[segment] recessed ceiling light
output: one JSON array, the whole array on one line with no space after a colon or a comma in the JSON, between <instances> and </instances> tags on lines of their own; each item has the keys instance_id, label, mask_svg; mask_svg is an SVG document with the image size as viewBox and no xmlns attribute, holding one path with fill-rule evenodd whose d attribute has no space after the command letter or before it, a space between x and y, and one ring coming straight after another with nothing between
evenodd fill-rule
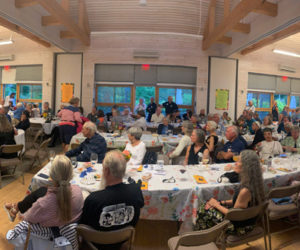
<instances>
[{"instance_id":1,"label":"recessed ceiling light","mask_svg":"<svg viewBox=\"0 0 300 250\"><path fill-rule=\"evenodd\" d=\"M139 3L141 6L146 6L147 4L147 0L140 0Z\"/></svg>"},{"instance_id":2,"label":"recessed ceiling light","mask_svg":"<svg viewBox=\"0 0 300 250\"><path fill-rule=\"evenodd\" d=\"M292 52L282 50L274 49L273 52L275 53L284 55L289 56L296 57L300 57L300 54L299 54Z\"/></svg>"},{"instance_id":3,"label":"recessed ceiling light","mask_svg":"<svg viewBox=\"0 0 300 250\"><path fill-rule=\"evenodd\" d=\"M0 45L4 45L13 44L14 41L12 40L0 40Z\"/></svg>"}]
</instances>

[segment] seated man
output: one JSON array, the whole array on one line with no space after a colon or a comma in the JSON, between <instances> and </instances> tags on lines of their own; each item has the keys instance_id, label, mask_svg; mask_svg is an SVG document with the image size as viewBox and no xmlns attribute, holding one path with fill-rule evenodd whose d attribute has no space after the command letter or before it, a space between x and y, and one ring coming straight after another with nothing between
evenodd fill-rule
<instances>
[{"instance_id":1,"label":"seated man","mask_svg":"<svg viewBox=\"0 0 300 250\"><path fill-rule=\"evenodd\" d=\"M218 162L233 162L233 158L234 154L240 154L241 151L245 149L245 146L239 138L239 132L237 127L235 126L231 126L226 129L226 131L225 136L228 141L224 146L222 150L217 155Z\"/></svg>"},{"instance_id":2,"label":"seated man","mask_svg":"<svg viewBox=\"0 0 300 250\"><path fill-rule=\"evenodd\" d=\"M169 124L168 120L165 116L162 121L164 123L160 124L159 124L157 132L159 134L167 134L169 130L170 131L171 131L172 134L173 130L173 126Z\"/></svg>"},{"instance_id":3,"label":"seated man","mask_svg":"<svg viewBox=\"0 0 300 250\"><path fill-rule=\"evenodd\" d=\"M151 122L157 123L161 123L164 117L164 116L161 112L161 108L162 107L158 106L155 113L151 116Z\"/></svg>"},{"instance_id":4,"label":"seated man","mask_svg":"<svg viewBox=\"0 0 300 250\"><path fill-rule=\"evenodd\" d=\"M98 163L102 163L103 160L107 149L106 141L105 140L100 134L96 133L96 125L93 123L89 121L90 122L86 122L83 126L82 132L85 137L87 137L87 139L81 143L79 147L73 150L66 152L66 156L71 157L76 156L76 157L78 161L89 162L90 160L91 153L96 153L98 156Z\"/></svg>"},{"instance_id":5,"label":"seated man","mask_svg":"<svg viewBox=\"0 0 300 250\"><path fill-rule=\"evenodd\" d=\"M246 117L246 119L247 129L251 132L249 133L254 134L254 132L252 128L252 124L256 121L253 119L253 115L251 111L250 113L248 110Z\"/></svg>"},{"instance_id":6,"label":"seated man","mask_svg":"<svg viewBox=\"0 0 300 250\"><path fill-rule=\"evenodd\" d=\"M18 108L13 112L14 114L14 118L18 120L19 122L21 118L21 116L22 114L25 109L22 103L18 102L16 106Z\"/></svg>"},{"instance_id":7,"label":"seated man","mask_svg":"<svg viewBox=\"0 0 300 250\"><path fill-rule=\"evenodd\" d=\"M291 136L287 136L284 140L281 141L282 148L287 152L298 153L300 153L300 145L299 130L300 130L298 126L293 126L291 130Z\"/></svg>"},{"instance_id":8,"label":"seated man","mask_svg":"<svg viewBox=\"0 0 300 250\"><path fill-rule=\"evenodd\" d=\"M139 185L135 183L125 184L122 182L126 169L126 161L123 155L120 151L109 151L106 155L103 161L102 180L104 181L102 190L91 193L86 199L84 205L80 223L88 225L97 230L108 231L120 229L129 226L134 226L137 224L140 214L140 210L144 205L144 199ZM96 246L100 249L119 249L121 244L112 245Z\"/></svg>"}]
</instances>

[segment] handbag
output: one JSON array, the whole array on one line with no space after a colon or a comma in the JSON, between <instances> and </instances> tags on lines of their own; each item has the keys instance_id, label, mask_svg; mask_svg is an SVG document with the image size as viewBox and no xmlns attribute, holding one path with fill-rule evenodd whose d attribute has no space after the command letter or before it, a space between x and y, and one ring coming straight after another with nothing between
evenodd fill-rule
<instances>
[{"instance_id":1,"label":"handbag","mask_svg":"<svg viewBox=\"0 0 300 250\"><path fill-rule=\"evenodd\" d=\"M219 182L217 183L221 183L222 181L222 179L226 178L228 179L230 183L235 183L239 182L239 174L233 171L234 172L227 172L220 176L217 181Z\"/></svg>"}]
</instances>

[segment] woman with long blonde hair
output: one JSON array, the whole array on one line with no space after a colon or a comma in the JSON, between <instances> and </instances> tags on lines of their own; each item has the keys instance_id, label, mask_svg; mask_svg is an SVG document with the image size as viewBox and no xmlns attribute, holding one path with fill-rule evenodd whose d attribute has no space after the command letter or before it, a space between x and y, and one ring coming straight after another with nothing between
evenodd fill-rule
<instances>
[{"instance_id":1,"label":"woman with long blonde hair","mask_svg":"<svg viewBox=\"0 0 300 250\"><path fill-rule=\"evenodd\" d=\"M51 179L51 185L47 188L43 187L30 194L22 201L16 204L6 204L5 208L8 212L11 220L13 220L18 212L24 213L22 218L31 223L38 223L46 227L54 227L66 225L66 224L78 221L81 215L84 201L82 195L81 189L76 185L72 185L70 184L73 174L73 168L69 158L63 155L59 155L54 158L49 174Z\"/></svg>"},{"instance_id":2,"label":"woman with long blonde hair","mask_svg":"<svg viewBox=\"0 0 300 250\"><path fill-rule=\"evenodd\" d=\"M193 229L198 230L203 230L211 227L224 220L225 215L227 214L229 208L238 208L243 209L262 204L265 200L263 180L261 167L259 158L255 151L249 150L244 150L241 154L240 159L235 168L235 172L239 173L240 177L240 186L236 189L232 199L230 200L224 200L218 201L212 197L206 204L200 204L197 213L197 219ZM229 228L229 232L240 235L244 234L252 230L256 220L256 218L255 218L240 222L233 222Z\"/></svg>"},{"instance_id":3,"label":"woman with long blonde hair","mask_svg":"<svg viewBox=\"0 0 300 250\"><path fill-rule=\"evenodd\" d=\"M4 114L0 114L0 146L3 145L12 145L16 144L14 137L14 136L16 133L13 126L11 124L7 118ZM17 156L17 153L7 154L0 153L0 157L3 158L13 158Z\"/></svg>"}]
</instances>

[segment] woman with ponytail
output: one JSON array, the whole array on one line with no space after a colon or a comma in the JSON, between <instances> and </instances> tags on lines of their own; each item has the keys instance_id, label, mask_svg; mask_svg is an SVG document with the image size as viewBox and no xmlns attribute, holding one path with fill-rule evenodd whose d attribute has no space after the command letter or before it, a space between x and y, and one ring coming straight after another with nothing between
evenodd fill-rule
<instances>
[{"instance_id":1,"label":"woman with ponytail","mask_svg":"<svg viewBox=\"0 0 300 250\"><path fill-rule=\"evenodd\" d=\"M41 188L29 195L22 201L16 204L6 204L5 207L8 211L10 216L15 218L16 214L20 211L23 215L23 219L31 223L38 223L43 226L48 227L54 227L61 226L78 221L81 215L84 201L80 187L70 184L70 180L72 179L73 169L70 159L63 155L59 155L54 158L49 174L51 179L51 185L47 188Z\"/></svg>"}]
</instances>

